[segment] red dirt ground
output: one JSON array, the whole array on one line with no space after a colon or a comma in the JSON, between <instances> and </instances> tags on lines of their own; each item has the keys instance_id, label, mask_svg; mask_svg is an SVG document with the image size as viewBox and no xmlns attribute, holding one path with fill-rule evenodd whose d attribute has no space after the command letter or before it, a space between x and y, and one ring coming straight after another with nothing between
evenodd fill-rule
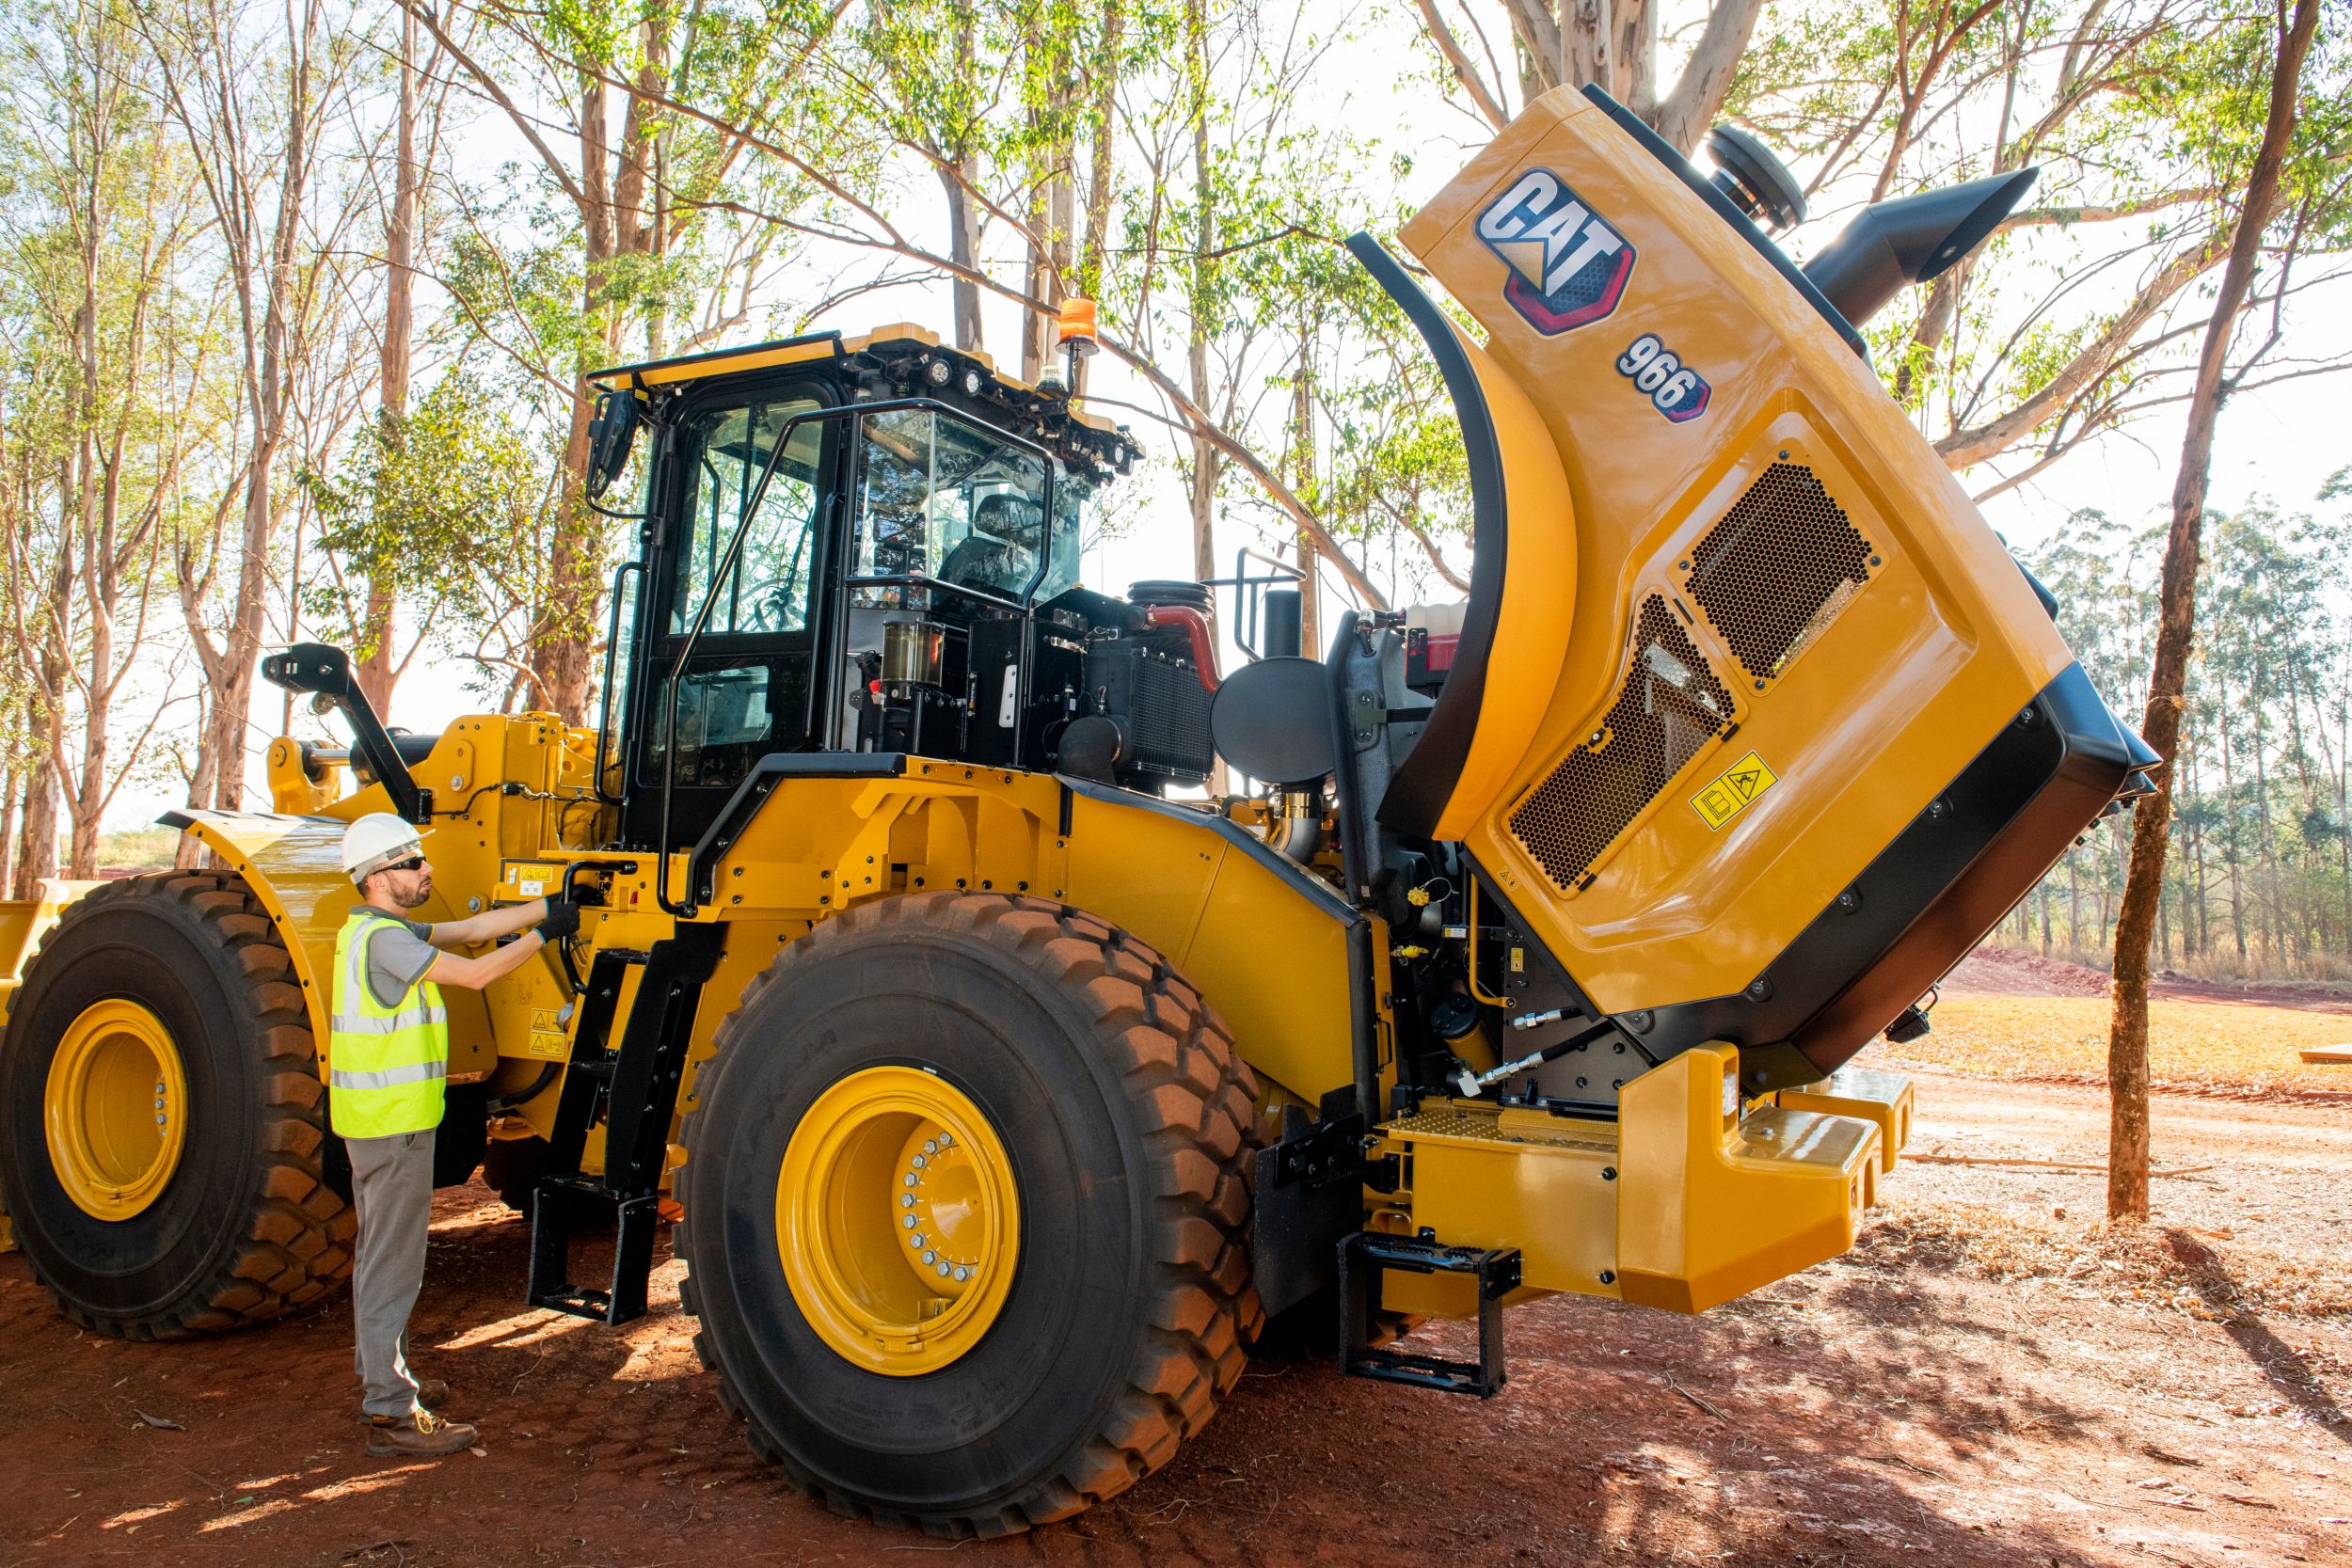
<instances>
[{"instance_id":1,"label":"red dirt ground","mask_svg":"<svg viewBox=\"0 0 2352 1568\"><path fill-rule=\"evenodd\" d=\"M2105 1106L2084 1089L1923 1076L1915 1153L1855 1253L1695 1320L1568 1297L1513 1310L1506 1320L1512 1382L1491 1403L1340 1378L1322 1366L1257 1363L1208 1431L1163 1472L1093 1513L1018 1540L952 1545L830 1516L757 1464L692 1357L668 1262L657 1274L654 1315L620 1331L519 1307L527 1229L478 1187L442 1195L414 1338L421 1369L456 1384L455 1412L482 1423L485 1451L431 1464L367 1460L356 1422L346 1307L220 1339L135 1345L83 1335L52 1310L16 1255L0 1259L0 1563L409 1568L470 1563L585 1568L909 1562L938 1550L970 1562L1423 1565L1649 1562L1832 1566L2352 1563L2352 1316L2344 1275L2352 1227L2352 1117L2333 1109L2160 1100L2157 1159L2156 1227L2128 1243L2091 1231L2100 1176L1982 1162L2099 1160ZM1459 1353L1469 1341L1451 1325L1426 1337Z\"/></svg>"}]
</instances>

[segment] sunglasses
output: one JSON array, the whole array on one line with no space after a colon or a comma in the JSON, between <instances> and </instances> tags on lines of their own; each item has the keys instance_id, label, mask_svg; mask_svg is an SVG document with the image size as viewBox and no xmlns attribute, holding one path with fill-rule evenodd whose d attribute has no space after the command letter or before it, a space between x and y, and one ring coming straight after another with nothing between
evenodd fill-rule
<instances>
[{"instance_id":1,"label":"sunglasses","mask_svg":"<svg viewBox=\"0 0 2352 1568\"><path fill-rule=\"evenodd\" d=\"M378 872L412 872L423 868L426 863L426 858L421 854L403 860L387 863L378 868Z\"/></svg>"}]
</instances>

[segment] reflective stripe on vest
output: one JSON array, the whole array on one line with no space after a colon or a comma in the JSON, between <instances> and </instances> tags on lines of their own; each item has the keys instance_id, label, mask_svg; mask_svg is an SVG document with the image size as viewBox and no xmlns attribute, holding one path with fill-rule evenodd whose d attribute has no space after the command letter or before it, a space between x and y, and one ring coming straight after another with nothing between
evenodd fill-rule
<instances>
[{"instance_id":1,"label":"reflective stripe on vest","mask_svg":"<svg viewBox=\"0 0 2352 1568\"><path fill-rule=\"evenodd\" d=\"M330 1123L336 1133L347 1137L390 1136L435 1129L442 1118L449 1050L446 1015L438 987L421 980L389 1006L380 1004L367 979L367 945L374 932L400 924L364 908L357 908L337 936L335 985L327 1055Z\"/></svg>"}]
</instances>

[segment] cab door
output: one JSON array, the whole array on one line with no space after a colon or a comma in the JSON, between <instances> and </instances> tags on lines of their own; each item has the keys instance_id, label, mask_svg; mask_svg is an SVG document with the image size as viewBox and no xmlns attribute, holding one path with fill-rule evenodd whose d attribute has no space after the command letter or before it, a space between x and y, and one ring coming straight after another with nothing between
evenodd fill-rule
<instances>
[{"instance_id":1,"label":"cab door","mask_svg":"<svg viewBox=\"0 0 2352 1568\"><path fill-rule=\"evenodd\" d=\"M665 773L670 796L665 848L693 844L758 759L771 752L806 751L822 729L831 697L819 676L828 583L837 578L834 474L841 420L813 418L833 402L822 386L803 382L747 394L701 396L680 411L669 434L656 489L665 521L640 602L625 835L637 844L661 839ZM699 618L691 661L671 678ZM781 437L785 451L760 487ZM727 560L739 529L742 543Z\"/></svg>"}]
</instances>

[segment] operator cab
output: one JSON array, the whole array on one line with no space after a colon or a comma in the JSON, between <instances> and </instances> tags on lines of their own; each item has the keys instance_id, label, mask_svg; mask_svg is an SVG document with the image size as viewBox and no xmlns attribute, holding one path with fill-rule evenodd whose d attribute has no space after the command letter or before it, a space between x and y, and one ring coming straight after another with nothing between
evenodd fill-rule
<instances>
[{"instance_id":1,"label":"operator cab","mask_svg":"<svg viewBox=\"0 0 2352 1568\"><path fill-rule=\"evenodd\" d=\"M599 372L591 488L608 488L638 449L644 475L637 521L639 554L616 572L601 776L606 796L621 806L623 841L675 848L699 841L757 770L856 768L859 754L904 753L992 766L1063 769L1153 793L1208 776L1207 699L1214 688L1202 592L1154 583L1121 600L1079 586L1095 494L1140 455L1129 434L1075 407L1069 398L998 375L986 356L955 352L920 328L900 325L851 340L832 334Z\"/></svg>"}]
</instances>

